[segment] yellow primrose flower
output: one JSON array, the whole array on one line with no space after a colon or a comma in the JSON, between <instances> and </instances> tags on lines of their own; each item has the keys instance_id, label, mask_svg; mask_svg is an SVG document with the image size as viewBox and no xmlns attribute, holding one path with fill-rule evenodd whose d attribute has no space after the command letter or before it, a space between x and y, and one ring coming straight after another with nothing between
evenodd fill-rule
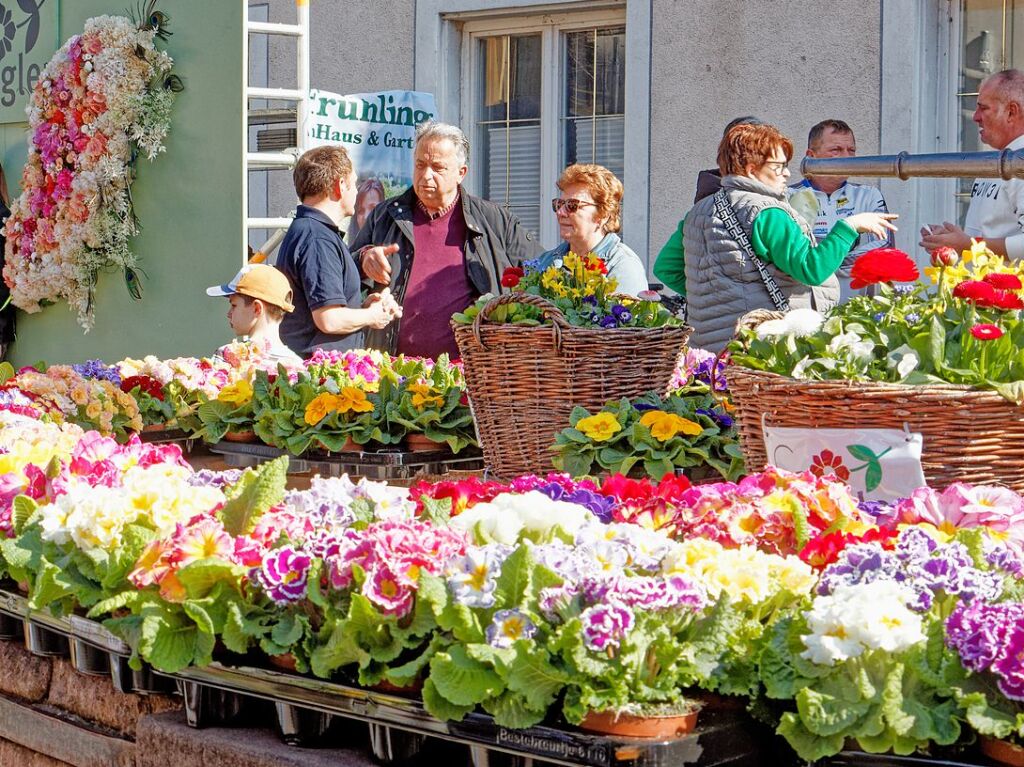
<instances>
[{"instance_id":1,"label":"yellow primrose flower","mask_svg":"<svg viewBox=\"0 0 1024 767\"><path fill-rule=\"evenodd\" d=\"M602 412L595 415L584 418L577 422L576 428L595 442L606 441L622 429L622 427L614 416L606 412Z\"/></svg>"},{"instance_id":2,"label":"yellow primrose flower","mask_svg":"<svg viewBox=\"0 0 1024 767\"><path fill-rule=\"evenodd\" d=\"M350 412L369 412L373 410L373 404L368 400L364 391L354 386L348 386L341 389L336 398L337 403L336 408L339 412L345 413Z\"/></svg>"},{"instance_id":3,"label":"yellow primrose flower","mask_svg":"<svg viewBox=\"0 0 1024 767\"><path fill-rule=\"evenodd\" d=\"M674 414L659 410L652 410L644 413L640 420L641 425L647 427L655 439L664 442L674 437L679 433L691 436L702 434L703 428L699 424Z\"/></svg>"},{"instance_id":4,"label":"yellow primrose flower","mask_svg":"<svg viewBox=\"0 0 1024 767\"><path fill-rule=\"evenodd\" d=\"M325 392L314 398L306 407L304 414L304 420L309 425L314 426L330 413L337 409L334 395Z\"/></svg>"},{"instance_id":5,"label":"yellow primrose flower","mask_svg":"<svg viewBox=\"0 0 1024 767\"><path fill-rule=\"evenodd\" d=\"M253 389L247 380L241 379L223 388L217 395L218 400L238 406L242 405L251 400L253 396Z\"/></svg>"},{"instance_id":6,"label":"yellow primrose flower","mask_svg":"<svg viewBox=\"0 0 1024 767\"><path fill-rule=\"evenodd\" d=\"M435 406L439 407L444 403L444 398L433 391L429 385L421 383L415 383L408 386L409 391L413 393L412 400L412 405L418 409L423 409L428 406Z\"/></svg>"}]
</instances>

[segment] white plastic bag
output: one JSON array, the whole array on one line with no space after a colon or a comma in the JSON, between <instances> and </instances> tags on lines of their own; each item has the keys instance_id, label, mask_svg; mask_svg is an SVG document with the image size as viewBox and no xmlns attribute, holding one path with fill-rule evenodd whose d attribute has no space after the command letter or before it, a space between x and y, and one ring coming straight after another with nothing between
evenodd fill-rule
<instances>
[{"instance_id":1,"label":"white plastic bag","mask_svg":"<svg viewBox=\"0 0 1024 767\"><path fill-rule=\"evenodd\" d=\"M921 434L893 429L851 429L772 427L766 425L763 430L768 463L790 471L801 472L809 469L819 476L833 475L847 483L862 500L892 500L908 496L914 490L926 484L921 464L923 441Z\"/></svg>"}]
</instances>

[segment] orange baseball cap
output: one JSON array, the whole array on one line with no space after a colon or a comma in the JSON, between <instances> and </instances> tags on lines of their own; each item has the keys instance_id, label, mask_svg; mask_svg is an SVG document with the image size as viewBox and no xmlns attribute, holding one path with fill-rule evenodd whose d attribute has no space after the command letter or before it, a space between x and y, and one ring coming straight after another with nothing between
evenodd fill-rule
<instances>
[{"instance_id":1,"label":"orange baseball cap","mask_svg":"<svg viewBox=\"0 0 1024 767\"><path fill-rule=\"evenodd\" d=\"M229 283L210 287L206 290L208 296L227 296L239 294L262 300L279 307L287 312L293 311L292 298L293 294L288 279L281 271L270 265L250 263L244 266Z\"/></svg>"}]
</instances>

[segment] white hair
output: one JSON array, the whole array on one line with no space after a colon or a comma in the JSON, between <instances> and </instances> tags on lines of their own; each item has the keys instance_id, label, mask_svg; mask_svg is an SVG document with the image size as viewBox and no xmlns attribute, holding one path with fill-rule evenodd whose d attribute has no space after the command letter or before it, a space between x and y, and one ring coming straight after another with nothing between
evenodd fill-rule
<instances>
[{"instance_id":1,"label":"white hair","mask_svg":"<svg viewBox=\"0 0 1024 767\"><path fill-rule=\"evenodd\" d=\"M1018 69L1005 69L991 76L989 80L997 89L1000 100L1004 102L1014 101L1024 111L1024 72Z\"/></svg>"},{"instance_id":2,"label":"white hair","mask_svg":"<svg viewBox=\"0 0 1024 767\"><path fill-rule=\"evenodd\" d=\"M462 130L454 125L433 121L426 121L417 127L415 137L415 145L419 145L421 141L446 139L452 142L458 159L461 165L468 165L470 146L468 139Z\"/></svg>"}]
</instances>

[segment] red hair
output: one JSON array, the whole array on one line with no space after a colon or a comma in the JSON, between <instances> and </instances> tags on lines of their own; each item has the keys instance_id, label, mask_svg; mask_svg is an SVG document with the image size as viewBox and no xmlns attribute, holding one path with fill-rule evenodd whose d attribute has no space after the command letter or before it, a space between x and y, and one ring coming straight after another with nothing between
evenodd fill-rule
<instances>
[{"instance_id":1,"label":"red hair","mask_svg":"<svg viewBox=\"0 0 1024 767\"><path fill-rule=\"evenodd\" d=\"M718 164L721 175L744 175L749 164L759 169L770 159L777 149L781 148L787 161L791 160L793 155L793 142L772 125L739 124L733 127L723 136L718 149Z\"/></svg>"}]
</instances>

